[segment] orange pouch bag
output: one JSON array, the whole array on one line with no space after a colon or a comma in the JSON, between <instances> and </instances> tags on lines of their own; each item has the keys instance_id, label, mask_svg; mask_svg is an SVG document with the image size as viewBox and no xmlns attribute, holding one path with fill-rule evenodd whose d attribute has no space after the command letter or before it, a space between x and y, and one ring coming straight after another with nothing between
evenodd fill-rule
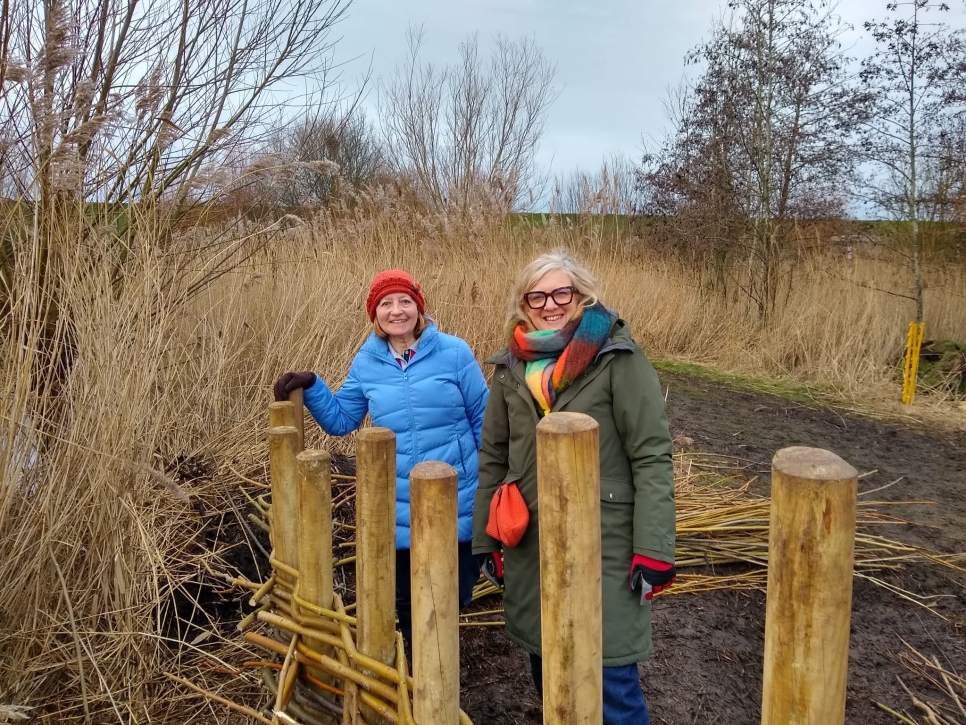
<instances>
[{"instance_id":1,"label":"orange pouch bag","mask_svg":"<svg viewBox=\"0 0 966 725\"><path fill-rule=\"evenodd\" d=\"M512 547L517 545L525 533L529 520L529 512L526 504L515 482L510 482L502 485L496 490L491 500L488 523L486 529L487 534L501 541L507 546Z\"/></svg>"}]
</instances>

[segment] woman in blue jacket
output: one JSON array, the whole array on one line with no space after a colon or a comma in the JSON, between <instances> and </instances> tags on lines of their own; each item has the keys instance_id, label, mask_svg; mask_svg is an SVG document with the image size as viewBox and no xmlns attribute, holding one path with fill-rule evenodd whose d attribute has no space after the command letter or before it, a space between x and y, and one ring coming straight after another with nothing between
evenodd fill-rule
<instances>
[{"instance_id":1,"label":"woman in blue jacket","mask_svg":"<svg viewBox=\"0 0 966 725\"><path fill-rule=\"evenodd\" d=\"M481 443L481 427L488 391L481 369L468 345L463 340L440 332L425 312L425 301L419 284L404 270L387 270L374 277L365 305L374 329L353 360L343 386L335 393L312 372L286 372L274 385L275 400L285 400L294 389L303 388L305 405L326 434L342 436L358 429L368 413L374 426L388 428L396 435L396 604L400 627L408 644L411 640L410 547L410 470L421 461L441 461L452 465L458 473L459 598L461 606L469 605L480 568L471 551L473 504L478 482L478 453Z\"/></svg>"}]
</instances>

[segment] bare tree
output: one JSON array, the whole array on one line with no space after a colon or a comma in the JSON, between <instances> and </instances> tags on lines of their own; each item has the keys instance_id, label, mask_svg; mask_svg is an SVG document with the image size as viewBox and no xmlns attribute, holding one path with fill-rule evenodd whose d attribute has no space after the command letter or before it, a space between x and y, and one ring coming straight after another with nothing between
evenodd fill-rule
<instances>
[{"instance_id":1,"label":"bare tree","mask_svg":"<svg viewBox=\"0 0 966 725\"><path fill-rule=\"evenodd\" d=\"M639 205L636 198L637 164L623 153L614 153L603 161L599 169L592 171L577 169L566 175L558 176L555 181L550 206L553 212L574 214L585 213L607 215L632 215Z\"/></svg>"},{"instance_id":2,"label":"bare tree","mask_svg":"<svg viewBox=\"0 0 966 725\"><path fill-rule=\"evenodd\" d=\"M865 26L880 47L876 53L863 61L861 76L865 114L860 146L863 157L876 168L865 180L863 197L879 212L907 223L913 280L912 299L916 306L916 322L922 322L924 288L921 221L941 217L948 201L961 192L962 172L966 159L962 154L964 95L961 70L966 64L962 33L953 31L943 23L929 22L929 13L948 10L948 6L920 0L903 3L888 3L887 10L897 14L892 20L867 22Z\"/></svg>"},{"instance_id":3,"label":"bare tree","mask_svg":"<svg viewBox=\"0 0 966 725\"><path fill-rule=\"evenodd\" d=\"M409 58L382 87L380 97L380 119L386 134L386 146L397 171L413 179L422 198L433 208L467 208L480 194L508 208L522 205L536 178L535 154L544 129L546 111L557 95L553 85L555 70L531 40L513 41L497 36L489 63L481 59L476 36L460 44L460 61L450 66L438 67L421 59L422 31L409 30Z\"/></svg>"},{"instance_id":4,"label":"bare tree","mask_svg":"<svg viewBox=\"0 0 966 725\"><path fill-rule=\"evenodd\" d=\"M698 242L713 260L713 281L723 287L726 274L732 277L765 318L775 308L779 283L784 273L790 237L798 220L842 215L847 201L853 155L847 145L856 121L847 84L847 60L839 40L846 28L830 3L819 0L735 0L732 15L718 23L710 40L694 49L688 59L705 67L701 77L669 103L676 128L674 135L647 158L641 177L645 213L667 219L696 221L708 235ZM730 272L736 252L741 254L746 271L741 282Z\"/></svg>"},{"instance_id":5,"label":"bare tree","mask_svg":"<svg viewBox=\"0 0 966 725\"><path fill-rule=\"evenodd\" d=\"M328 31L348 7L348 0L249 0L240 4L227 0L24 0L4 5L0 28L0 190L11 201L0 209L0 324L5 335L29 334L12 330L8 313L14 295L30 293L17 283L27 274L44 301L23 324L40 327L38 368L59 371L48 379L55 383L65 378L72 359L70 311L60 305L65 266L83 254L90 269L107 269L118 293L141 245L168 245L178 221L199 201L216 198L226 181L225 160L258 143L287 110L305 100L292 96L287 85L297 80L311 93L325 93L331 52ZM191 269L187 291L194 293L238 263L251 250L242 243L226 242L181 254L182 264L170 263L165 284L176 284ZM203 265L189 255L205 255Z\"/></svg>"},{"instance_id":6,"label":"bare tree","mask_svg":"<svg viewBox=\"0 0 966 725\"><path fill-rule=\"evenodd\" d=\"M345 110L326 106L315 109L314 113L276 132L270 138L265 151L256 162L257 197L286 208L319 206L337 198L346 199L345 192L367 186L386 169L385 153L376 131L358 106L354 105Z\"/></svg>"},{"instance_id":7,"label":"bare tree","mask_svg":"<svg viewBox=\"0 0 966 725\"><path fill-rule=\"evenodd\" d=\"M210 160L271 127L276 109L297 102L281 86L301 77L324 83L329 60L328 30L347 8L347 0L309 1L257 0L239 5L227 0L26 0L14 4L4 25L3 56L2 136L8 161L3 170L7 188L16 188L20 196L43 202L56 190L66 190L84 199L106 202L186 197Z\"/></svg>"},{"instance_id":8,"label":"bare tree","mask_svg":"<svg viewBox=\"0 0 966 725\"><path fill-rule=\"evenodd\" d=\"M42 554L21 576L38 586L4 590L2 691L37 703L36 717L68 722L159 720L153 710L170 696L159 686L158 673L180 660L180 647L168 647L167 619L183 632L177 601L190 564L158 525L165 517L141 471L150 470L189 501L177 483L154 469L158 443L185 438L156 411L159 403L179 405L174 388L191 367L177 339L187 300L273 237L263 226L246 236L198 228L181 234L177 226L195 204L218 195L225 163L254 144L302 99L290 96L290 82L323 93L329 53L328 31L348 3L335 0L0 0L0 190L0 370L0 557L17 563L28 549ZM62 671L63 653L76 645L76 676L54 679L17 675L6 666L7 659L45 662L44 671ZM30 613L51 589L37 582L57 582L42 635ZM182 508L173 510L183 541L195 530ZM145 416L118 413L142 404ZM97 572L115 571L113 584ZM98 511L85 519L82 508ZM109 662L126 663L112 672Z\"/></svg>"}]
</instances>

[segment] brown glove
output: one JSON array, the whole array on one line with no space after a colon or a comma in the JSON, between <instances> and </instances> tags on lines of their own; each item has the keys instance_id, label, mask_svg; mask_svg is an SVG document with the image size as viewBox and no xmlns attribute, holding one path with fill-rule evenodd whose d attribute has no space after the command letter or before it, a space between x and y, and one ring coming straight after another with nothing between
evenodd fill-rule
<instances>
[{"instance_id":1,"label":"brown glove","mask_svg":"<svg viewBox=\"0 0 966 725\"><path fill-rule=\"evenodd\" d=\"M285 372L275 383L273 389L275 401L283 401L288 400L289 394L293 391L300 388L305 389L312 387L316 380L316 376L314 372L305 371L307 372Z\"/></svg>"}]
</instances>

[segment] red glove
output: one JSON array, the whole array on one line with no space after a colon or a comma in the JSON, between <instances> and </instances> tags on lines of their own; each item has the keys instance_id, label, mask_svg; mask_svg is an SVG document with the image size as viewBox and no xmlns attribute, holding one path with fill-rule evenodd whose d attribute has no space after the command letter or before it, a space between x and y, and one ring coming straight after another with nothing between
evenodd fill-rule
<instances>
[{"instance_id":1,"label":"red glove","mask_svg":"<svg viewBox=\"0 0 966 725\"><path fill-rule=\"evenodd\" d=\"M504 589L503 566L501 553L499 551L490 553L477 555L477 558L480 564L482 572L489 581L500 589Z\"/></svg>"},{"instance_id":2,"label":"red glove","mask_svg":"<svg viewBox=\"0 0 966 725\"><path fill-rule=\"evenodd\" d=\"M652 599L653 595L669 587L676 579L676 571L673 564L653 559L636 553L632 561L629 583L629 590L633 592L640 588L641 592L641 604Z\"/></svg>"},{"instance_id":3,"label":"red glove","mask_svg":"<svg viewBox=\"0 0 966 725\"><path fill-rule=\"evenodd\" d=\"M276 381L273 387L274 397L276 401L283 401L288 400L288 395L295 390L299 388L308 389L315 383L316 377L315 372L286 372Z\"/></svg>"}]
</instances>

